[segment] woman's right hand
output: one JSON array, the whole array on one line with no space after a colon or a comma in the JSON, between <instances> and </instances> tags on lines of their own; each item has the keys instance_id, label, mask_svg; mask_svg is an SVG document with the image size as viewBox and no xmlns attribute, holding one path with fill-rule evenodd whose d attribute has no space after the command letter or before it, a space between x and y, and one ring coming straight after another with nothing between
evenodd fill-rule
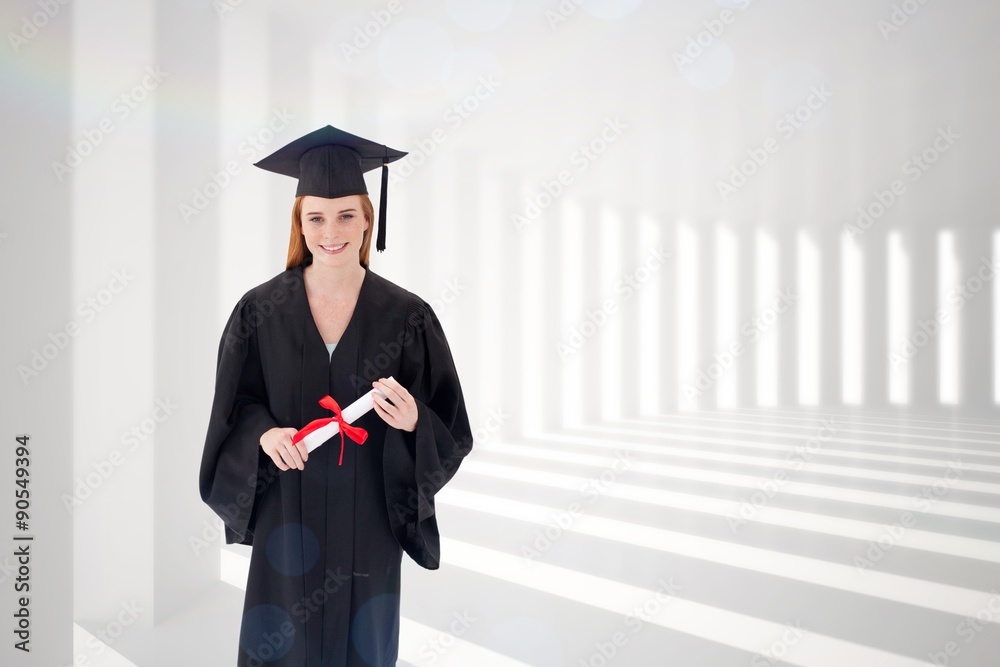
<instances>
[{"instance_id":1,"label":"woman's right hand","mask_svg":"<svg viewBox=\"0 0 1000 667\"><path fill-rule=\"evenodd\" d=\"M284 471L294 467L300 470L304 469L304 463L309 458L305 443L301 441L293 445L292 438L296 433L298 429L290 428L274 427L263 434L260 439L261 446L278 468Z\"/></svg>"}]
</instances>

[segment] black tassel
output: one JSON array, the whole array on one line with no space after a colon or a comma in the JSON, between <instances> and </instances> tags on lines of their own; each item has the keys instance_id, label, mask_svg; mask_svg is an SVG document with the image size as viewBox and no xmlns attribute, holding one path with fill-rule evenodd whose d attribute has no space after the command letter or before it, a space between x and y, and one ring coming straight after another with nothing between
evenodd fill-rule
<instances>
[{"instance_id":1,"label":"black tassel","mask_svg":"<svg viewBox=\"0 0 1000 667\"><path fill-rule=\"evenodd\" d=\"M386 218L387 189L388 171L387 164L383 161L381 179L381 187L377 241L376 246L378 252L384 251L386 230L385 226Z\"/></svg>"}]
</instances>

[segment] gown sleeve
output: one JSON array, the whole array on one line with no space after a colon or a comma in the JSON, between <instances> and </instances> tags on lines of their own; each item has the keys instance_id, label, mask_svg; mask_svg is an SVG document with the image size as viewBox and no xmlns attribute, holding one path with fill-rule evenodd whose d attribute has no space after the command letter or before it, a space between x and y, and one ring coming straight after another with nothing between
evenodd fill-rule
<instances>
[{"instance_id":1,"label":"gown sleeve","mask_svg":"<svg viewBox=\"0 0 1000 667\"><path fill-rule=\"evenodd\" d=\"M409 306L398 380L414 398L419 412L414 432L407 432L388 426L384 446L384 465L386 496L390 525L398 543L415 562L427 569L438 569L440 565L440 542L433 497L454 475L465 456L471 451L473 439L460 382L450 349L439 321L429 304L417 297Z\"/></svg>"},{"instance_id":2,"label":"gown sleeve","mask_svg":"<svg viewBox=\"0 0 1000 667\"><path fill-rule=\"evenodd\" d=\"M224 520L226 544L253 544L253 521L264 490L277 473L277 468L260 446L260 436L271 428L278 426L268 407L267 393L262 370L256 327L256 305L254 293L248 292L236 305L227 323L219 346L215 389L200 471L199 482L201 498Z\"/></svg>"}]
</instances>

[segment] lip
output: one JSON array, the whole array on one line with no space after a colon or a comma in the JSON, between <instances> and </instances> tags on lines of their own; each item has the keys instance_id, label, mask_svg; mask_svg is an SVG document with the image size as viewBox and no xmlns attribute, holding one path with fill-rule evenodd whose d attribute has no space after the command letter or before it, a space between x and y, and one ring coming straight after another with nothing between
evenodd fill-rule
<instances>
[{"instance_id":1,"label":"lip","mask_svg":"<svg viewBox=\"0 0 1000 667\"><path fill-rule=\"evenodd\" d=\"M336 251L328 250L323 245L319 245L319 248L326 254L331 255L340 254L345 251L349 244L349 242L344 242L343 247Z\"/></svg>"}]
</instances>

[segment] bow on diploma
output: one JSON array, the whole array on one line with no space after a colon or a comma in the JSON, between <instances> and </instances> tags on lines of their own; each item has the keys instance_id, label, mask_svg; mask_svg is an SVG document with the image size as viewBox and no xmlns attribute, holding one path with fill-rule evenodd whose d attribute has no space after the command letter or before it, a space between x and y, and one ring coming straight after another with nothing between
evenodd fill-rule
<instances>
[{"instance_id":1,"label":"bow on diploma","mask_svg":"<svg viewBox=\"0 0 1000 667\"><path fill-rule=\"evenodd\" d=\"M297 431L292 440L294 445L302 440L311 433L334 422L338 423L341 442L341 450L338 465L342 465L345 443L345 435L360 445L364 443L367 438L367 431L363 428L352 425L345 420L339 405L331 396L327 395L318 400L320 405L334 412L334 417L316 419Z\"/></svg>"}]
</instances>

